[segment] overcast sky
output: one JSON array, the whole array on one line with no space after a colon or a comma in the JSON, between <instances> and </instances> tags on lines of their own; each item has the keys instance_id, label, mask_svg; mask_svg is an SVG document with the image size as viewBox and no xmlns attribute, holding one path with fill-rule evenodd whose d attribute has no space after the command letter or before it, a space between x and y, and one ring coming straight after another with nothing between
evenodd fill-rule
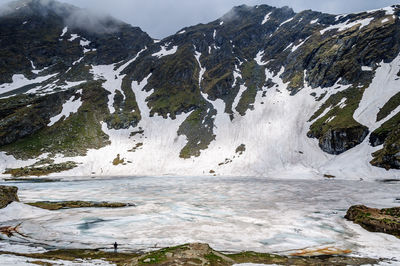
<instances>
[{"instance_id":1,"label":"overcast sky","mask_svg":"<svg viewBox=\"0 0 400 266\"><path fill-rule=\"evenodd\" d=\"M287 5L291 7L297 12L302 10L309 9L335 14L352 13L389 6L395 4L399 4L400 0L58 0L69 3L79 7L88 8L95 11L110 14L115 17L136 26L140 27L154 38L161 38L175 33L184 27L201 23L207 23L220 17L227 12L234 6L245 4L249 5L266 4L273 6L279 7ZM0 5L12 1L10 0L0 0Z\"/></svg>"}]
</instances>

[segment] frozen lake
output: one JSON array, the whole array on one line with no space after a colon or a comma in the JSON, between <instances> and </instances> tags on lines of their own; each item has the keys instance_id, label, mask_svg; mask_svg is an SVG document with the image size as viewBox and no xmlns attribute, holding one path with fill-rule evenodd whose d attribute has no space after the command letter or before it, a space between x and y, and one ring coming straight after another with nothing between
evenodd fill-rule
<instances>
[{"instance_id":1,"label":"frozen lake","mask_svg":"<svg viewBox=\"0 0 400 266\"><path fill-rule=\"evenodd\" d=\"M85 248L110 247L114 240L121 244L121 248L132 250L176 245L191 242L207 242L216 250L230 251L252 250L262 252L272 252L288 254L293 250L310 247L333 247L352 250L354 255L400 259L400 240L390 235L369 232L343 218L348 207L357 204L364 204L371 207L392 207L400 205L400 182L375 182L332 180L274 180L262 178L210 177L134 177L45 183L0 183L19 186L20 202L76 200L103 201L114 201L134 203L135 207L112 209L87 208L47 211L15 203L0 211L0 226L21 224L21 230L28 238L13 237L11 241L0 242L0 250L23 250L21 246L15 246L18 242L29 250L26 240L35 246L53 246L65 248Z\"/></svg>"}]
</instances>

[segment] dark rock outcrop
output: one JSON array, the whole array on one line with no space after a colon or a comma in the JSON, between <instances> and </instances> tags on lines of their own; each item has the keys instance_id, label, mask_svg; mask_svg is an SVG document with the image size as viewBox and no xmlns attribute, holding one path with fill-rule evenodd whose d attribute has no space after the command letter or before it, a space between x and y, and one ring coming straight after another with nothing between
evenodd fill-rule
<instances>
[{"instance_id":1,"label":"dark rock outcrop","mask_svg":"<svg viewBox=\"0 0 400 266\"><path fill-rule=\"evenodd\" d=\"M14 201L19 201L19 199L17 195L18 188L13 186L0 186L0 209L4 208L9 204Z\"/></svg>"},{"instance_id":2,"label":"dark rock outcrop","mask_svg":"<svg viewBox=\"0 0 400 266\"><path fill-rule=\"evenodd\" d=\"M326 133L319 137L319 145L322 150L330 154L338 155L350 149L363 142L369 132L368 128L361 126L355 127L340 129L329 129ZM307 137L316 137L309 133Z\"/></svg>"},{"instance_id":3,"label":"dark rock outcrop","mask_svg":"<svg viewBox=\"0 0 400 266\"><path fill-rule=\"evenodd\" d=\"M358 224L368 231L374 232L378 232L390 234L400 238L400 207L391 208L385 209L379 209L371 208L361 205L357 205L349 208L346 214L345 218Z\"/></svg>"}]
</instances>

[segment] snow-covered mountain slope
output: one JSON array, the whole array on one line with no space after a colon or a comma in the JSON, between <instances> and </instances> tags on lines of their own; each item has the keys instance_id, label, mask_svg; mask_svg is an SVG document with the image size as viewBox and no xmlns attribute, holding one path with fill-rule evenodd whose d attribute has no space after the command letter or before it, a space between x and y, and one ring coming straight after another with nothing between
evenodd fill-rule
<instances>
[{"instance_id":1,"label":"snow-covered mountain slope","mask_svg":"<svg viewBox=\"0 0 400 266\"><path fill-rule=\"evenodd\" d=\"M289 8L275 8L263 5L254 7L242 6L233 9L219 20L186 28L160 41L154 41L138 29L109 18L103 25L113 26L111 31L96 31L67 23L72 7L62 13L53 11L57 2L45 3L39 0L30 0L26 6L0 16L0 36L4 36L3 31L15 38L18 50L6 50L21 58L12 68L0 67L3 74L0 86L0 172L5 176L51 175L55 176L126 175L196 175L263 176L297 178L320 178L326 176L353 179L397 178L400 165L400 55L399 7L395 6L363 13L337 16L310 11L295 13ZM49 15L54 21L54 41L45 45L39 57L37 53L38 45L30 39L18 42L25 26L34 21L32 30L39 33L44 27L35 21L46 20ZM59 51L72 43L74 47L68 56ZM53 54L53 64L48 62L50 50ZM45 15L36 13L42 9L49 10Z\"/></svg>"}]
</instances>

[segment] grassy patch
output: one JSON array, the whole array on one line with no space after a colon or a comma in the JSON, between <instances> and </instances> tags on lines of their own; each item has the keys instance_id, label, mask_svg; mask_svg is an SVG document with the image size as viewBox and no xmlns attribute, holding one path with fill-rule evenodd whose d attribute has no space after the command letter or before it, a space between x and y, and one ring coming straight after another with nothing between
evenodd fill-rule
<instances>
[{"instance_id":1,"label":"grassy patch","mask_svg":"<svg viewBox=\"0 0 400 266\"><path fill-rule=\"evenodd\" d=\"M344 91L336 93L329 98L314 114L308 121L312 121L322 114L326 108L333 107L332 109L323 116L314 122L310 127L310 131L308 135L318 138L325 134L328 130L333 129L340 129L356 127L363 126L353 119L353 115L358 106L365 88L359 88L353 87ZM346 98L345 105L342 109L339 104L343 98ZM329 118L335 117L328 122L327 122Z\"/></svg>"},{"instance_id":2,"label":"grassy patch","mask_svg":"<svg viewBox=\"0 0 400 266\"><path fill-rule=\"evenodd\" d=\"M97 82L91 82L81 86L83 89L82 99L83 103L77 113L72 114L66 119L58 121L52 127L46 127L39 131L33 134L23 138L13 143L1 147L1 150L5 151L19 159L24 159L35 158L44 153L49 153L53 155L58 153L70 156L85 155L88 149L97 149L109 144L108 137L102 130L100 121L103 121L108 112L107 101L107 92L101 87L101 83Z\"/></svg>"},{"instance_id":3,"label":"grassy patch","mask_svg":"<svg viewBox=\"0 0 400 266\"><path fill-rule=\"evenodd\" d=\"M377 115L377 122L385 118L386 117L394 110L400 105L400 92L399 92L390 99L380 110Z\"/></svg>"},{"instance_id":4,"label":"grassy patch","mask_svg":"<svg viewBox=\"0 0 400 266\"><path fill-rule=\"evenodd\" d=\"M73 168L77 167L77 163L70 161L66 162L57 164L52 164L45 166L31 166L18 168L10 169L6 169L4 173L2 174L10 174L14 177L35 176L43 176L48 175L54 173L58 173L73 169Z\"/></svg>"},{"instance_id":5,"label":"grassy patch","mask_svg":"<svg viewBox=\"0 0 400 266\"><path fill-rule=\"evenodd\" d=\"M260 66L253 60L243 63L241 71L242 71L242 76L244 81L247 88L243 93L240 99L236 108L240 115L244 116L247 110L254 110L253 104L254 104L258 89L262 87L264 83L266 78L264 68Z\"/></svg>"},{"instance_id":6,"label":"grassy patch","mask_svg":"<svg viewBox=\"0 0 400 266\"><path fill-rule=\"evenodd\" d=\"M115 167L116 166L120 164L124 164L124 159L122 158L121 160L120 155L121 154L117 154L117 155L116 159L115 157L112 163Z\"/></svg>"}]
</instances>

